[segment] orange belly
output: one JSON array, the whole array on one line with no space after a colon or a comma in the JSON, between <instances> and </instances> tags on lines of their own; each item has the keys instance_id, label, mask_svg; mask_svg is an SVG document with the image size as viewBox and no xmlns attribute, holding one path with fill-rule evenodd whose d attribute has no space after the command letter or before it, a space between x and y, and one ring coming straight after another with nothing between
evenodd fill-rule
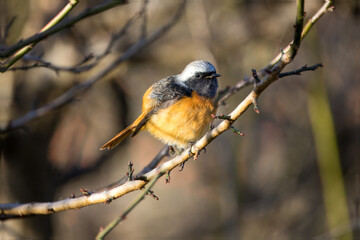
<instances>
[{"instance_id":1,"label":"orange belly","mask_svg":"<svg viewBox=\"0 0 360 240\"><path fill-rule=\"evenodd\" d=\"M213 105L213 100L211 99L200 96L197 93L193 92L192 97L184 97L174 104L167 108L158 110L148 121L145 126L145 130L166 144L175 145L180 148L185 148L200 138L209 130L209 126L213 119L210 115L216 111Z\"/></svg>"}]
</instances>

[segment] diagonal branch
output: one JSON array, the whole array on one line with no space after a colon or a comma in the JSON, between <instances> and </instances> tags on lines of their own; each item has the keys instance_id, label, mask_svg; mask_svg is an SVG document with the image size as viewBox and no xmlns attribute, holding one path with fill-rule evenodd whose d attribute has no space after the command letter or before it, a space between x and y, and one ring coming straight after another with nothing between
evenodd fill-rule
<instances>
[{"instance_id":1,"label":"diagonal branch","mask_svg":"<svg viewBox=\"0 0 360 240\"><path fill-rule=\"evenodd\" d=\"M8 23L7 23L3 32L0 32L0 51L4 48L6 41L7 37L8 39L9 32L14 23L16 19L16 16L15 16L13 17L12 17Z\"/></svg>"},{"instance_id":2,"label":"diagonal branch","mask_svg":"<svg viewBox=\"0 0 360 240\"><path fill-rule=\"evenodd\" d=\"M169 151L169 146L167 145L165 145L148 165L145 166L140 172L136 173L135 178L139 178L139 176L141 176L155 168L160 162L163 158L169 155L168 153ZM101 189L103 190L112 188L123 184L128 180L128 176L124 176L124 177L117 181Z\"/></svg>"},{"instance_id":3,"label":"diagonal branch","mask_svg":"<svg viewBox=\"0 0 360 240\"><path fill-rule=\"evenodd\" d=\"M64 29L72 26L79 21L91 16L95 15L117 6L126 2L119 0L112 0L94 7L92 8L88 8L78 15L66 21L59 23L72 9L75 5L74 4L78 0L71 0L67 6L49 23L38 33L24 40L22 40L0 52L0 59L8 57L12 54L15 53L4 65L3 63L1 69L0 67L0 72L4 72L13 64L25 54L30 51L35 44L49 36L50 36Z\"/></svg>"},{"instance_id":4,"label":"diagonal branch","mask_svg":"<svg viewBox=\"0 0 360 240\"><path fill-rule=\"evenodd\" d=\"M103 229L99 232L95 238L96 239L102 239L112 231L119 223L123 221L130 212L144 199L145 195L149 192L156 182L163 174L158 173L149 183L146 187L144 191L135 199L133 203L131 203L125 211L119 216L112 221Z\"/></svg>"},{"instance_id":5,"label":"diagonal branch","mask_svg":"<svg viewBox=\"0 0 360 240\"><path fill-rule=\"evenodd\" d=\"M312 18L308 20L308 21L303 28L302 32L301 33L301 40L303 40L306 36L315 23L319 20L321 16L322 16L329 11L332 11L333 9L333 0L324 0L324 3L320 9L316 12ZM267 66L260 71L260 76L262 76L263 72L270 68L279 61L283 54L281 53L279 53ZM289 51L293 42L292 42L282 51L285 53Z\"/></svg>"},{"instance_id":6,"label":"diagonal branch","mask_svg":"<svg viewBox=\"0 0 360 240\"><path fill-rule=\"evenodd\" d=\"M329 11L334 11L333 0L325 0L325 2L322 6L312 18L308 20L308 21L303 28L303 30L301 36L301 40L306 36L313 26L321 17L322 16Z\"/></svg>"},{"instance_id":7,"label":"diagonal branch","mask_svg":"<svg viewBox=\"0 0 360 240\"><path fill-rule=\"evenodd\" d=\"M307 23L306 23L301 32L300 43L304 39L315 23L326 13L333 10L333 0L325 0L323 5L321 7ZM250 85L255 83L254 76L250 77L246 77L238 82L232 87L224 90L224 91L218 99L219 105L224 105L226 100L243 88ZM289 52L292 46L293 41L292 41L275 57L271 60L269 64L257 72L257 75L262 79L267 73L276 63L280 61L284 54ZM299 39L297 32L294 38ZM303 9L304 4L302 3L300 7ZM297 12L300 21L300 16L301 16L299 12ZM298 21L298 17L296 17L296 22Z\"/></svg>"},{"instance_id":8,"label":"diagonal branch","mask_svg":"<svg viewBox=\"0 0 360 240\"><path fill-rule=\"evenodd\" d=\"M8 68L8 70L14 71L21 70L29 70L35 68L46 68L54 71L57 73L60 71L65 71L75 73L81 73L90 70L99 64L101 60L103 60L111 51L115 43L127 33L130 27L134 24L137 19L145 14L146 8L148 1L144 1L142 6L138 13L137 13L127 21L120 31L113 34L106 47L104 51L100 54L96 56L91 54L85 57L78 63L72 66L66 67L68 66L60 66L44 60L39 57L26 55L23 58L24 61L31 61L35 62L34 64L17 67Z\"/></svg>"},{"instance_id":9,"label":"diagonal branch","mask_svg":"<svg viewBox=\"0 0 360 240\"><path fill-rule=\"evenodd\" d=\"M38 32L40 33L46 31L50 29L54 26L56 25L63 20L78 3L80 1L76 0L69 0L68 4L49 22ZM32 49L38 41L36 41L18 50L15 54L5 61L4 67L1 67L0 70L2 72L4 72L27 53L32 50Z\"/></svg>"},{"instance_id":10,"label":"diagonal branch","mask_svg":"<svg viewBox=\"0 0 360 240\"><path fill-rule=\"evenodd\" d=\"M152 180L162 176L165 173L173 169L186 161L191 157L194 156L202 149L212 142L218 136L232 127L232 125L254 102L268 86L279 78L279 74L293 59L297 55L294 55L289 51L283 53L283 56L270 68L267 67L267 71L264 71L262 77L258 75L261 80L242 102L217 126L211 130L202 138L198 141L190 148L185 150L179 155L165 162L158 167L131 181L128 181L121 185L76 198L72 198L54 202L44 203L10 204L0 205L0 216L4 219L19 216L27 216L33 214L48 214L61 211L80 208L98 203L103 203L120 197L130 192L141 189ZM318 11L324 11L328 8L322 8Z\"/></svg>"}]
</instances>

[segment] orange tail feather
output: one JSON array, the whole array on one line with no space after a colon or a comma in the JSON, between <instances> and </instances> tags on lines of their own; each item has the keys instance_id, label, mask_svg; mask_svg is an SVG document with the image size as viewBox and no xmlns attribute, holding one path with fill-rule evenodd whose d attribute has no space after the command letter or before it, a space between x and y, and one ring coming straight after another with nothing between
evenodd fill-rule
<instances>
[{"instance_id":1,"label":"orange tail feather","mask_svg":"<svg viewBox=\"0 0 360 240\"><path fill-rule=\"evenodd\" d=\"M133 133L136 129L138 124L140 124L142 121L147 115L148 111L144 111L132 124L123 130L114 137L104 145L99 150L110 149L116 146L117 145L128 136ZM144 125L145 123L141 124ZM141 128L140 131L142 130Z\"/></svg>"},{"instance_id":2,"label":"orange tail feather","mask_svg":"<svg viewBox=\"0 0 360 240\"><path fill-rule=\"evenodd\" d=\"M100 148L100 150L109 149L110 149L116 146L117 145L128 136L134 132L135 128L136 127L132 124L123 130L114 137Z\"/></svg>"}]
</instances>

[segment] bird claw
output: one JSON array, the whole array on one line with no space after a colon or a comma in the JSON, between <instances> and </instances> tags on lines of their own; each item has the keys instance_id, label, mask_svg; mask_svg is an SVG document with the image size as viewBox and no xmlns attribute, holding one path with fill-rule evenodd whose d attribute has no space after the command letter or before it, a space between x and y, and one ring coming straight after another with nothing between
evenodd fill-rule
<instances>
[{"instance_id":1,"label":"bird claw","mask_svg":"<svg viewBox=\"0 0 360 240\"><path fill-rule=\"evenodd\" d=\"M183 171L185 164L188 160L185 161L179 164L180 169L179 172Z\"/></svg>"}]
</instances>

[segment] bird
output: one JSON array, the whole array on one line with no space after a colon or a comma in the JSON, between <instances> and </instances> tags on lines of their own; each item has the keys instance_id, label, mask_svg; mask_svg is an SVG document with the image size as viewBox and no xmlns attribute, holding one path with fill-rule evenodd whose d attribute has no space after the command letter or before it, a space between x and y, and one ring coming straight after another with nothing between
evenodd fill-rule
<instances>
[{"instance_id":1,"label":"bird","mask_svg":"<svg viewBox=\"0 0 360 240\"><path fill-rule=\"evenodd\" d=\"M180 74L170 76L162 79L156 82L147 89L143 96L142 103L142 111L139 117L130 125L124 129L99 149L101 150L113 148L130 135L133 137L141 131L145 130L162 142L172 148L182 151L191 146L207 132L213 120L213 116L216 112L215 98L218 87L218 83L217 78L221 76L210 62L203 60L197 60L188 64Z\"/></svg>"}]
</instances>

